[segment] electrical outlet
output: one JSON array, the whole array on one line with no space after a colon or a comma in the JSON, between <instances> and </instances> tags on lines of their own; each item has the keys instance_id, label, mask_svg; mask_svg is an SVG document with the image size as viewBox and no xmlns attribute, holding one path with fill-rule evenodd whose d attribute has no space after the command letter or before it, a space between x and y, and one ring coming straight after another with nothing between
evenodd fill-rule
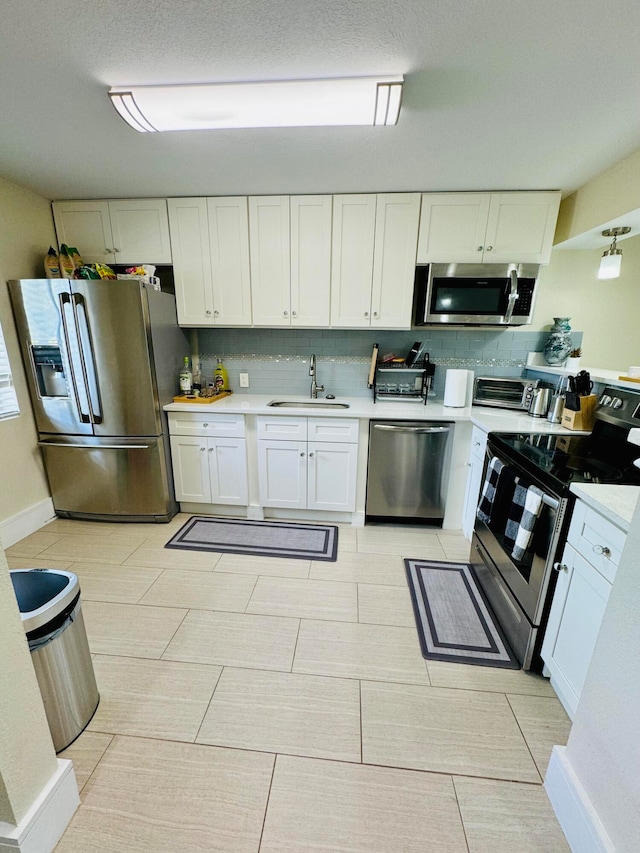
<instances>
[{"instance_id":1,"label":"electrical outlet","mask_svg":"<svg viewBox=\"0 0 640 853\"><path fill-rule=\"evenodd\" d=\"M240 372L239 375L239 383L241 388L249 388L249 376L248 372Z\"/></svg>"}]
</instances>

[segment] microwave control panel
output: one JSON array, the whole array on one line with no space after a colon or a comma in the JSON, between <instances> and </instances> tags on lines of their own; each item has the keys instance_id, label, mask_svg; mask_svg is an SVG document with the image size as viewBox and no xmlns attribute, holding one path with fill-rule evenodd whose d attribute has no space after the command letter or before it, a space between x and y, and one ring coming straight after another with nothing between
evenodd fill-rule
<instances>
[{"instance_id":1,"label":"microwave control panel","mask_svg":"<svg viewBox=\"0 0 640 853\"><path fill-rule=\"evenodd\" d=\"M529 315L531 311L535 280L527 278L525 279L518 279L518 297L515 303L514 314L519 315Z\"/></svg>"}]
</instances>

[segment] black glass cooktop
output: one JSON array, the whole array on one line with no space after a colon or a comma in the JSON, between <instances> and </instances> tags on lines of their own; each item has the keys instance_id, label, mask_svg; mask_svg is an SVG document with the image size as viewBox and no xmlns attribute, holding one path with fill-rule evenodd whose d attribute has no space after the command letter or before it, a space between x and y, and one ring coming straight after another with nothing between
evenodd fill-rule
<instances>
[{"instance_id":1,"label":"black glass cooktop","mask_svg":"<svg viewBox=\"0 0 640 853\"><path fill-rule=\"evenodd\" d=\"M598 423L591 435L500 433L490 435L491 446L502 452L514 462L536 477L560 490L566 490L572 483L581 484L589 483L631 485L640 485L640 470L633 465L633 461L640 457L640 447L627 443L626 432Z\"/></svg>"}]
</instances>

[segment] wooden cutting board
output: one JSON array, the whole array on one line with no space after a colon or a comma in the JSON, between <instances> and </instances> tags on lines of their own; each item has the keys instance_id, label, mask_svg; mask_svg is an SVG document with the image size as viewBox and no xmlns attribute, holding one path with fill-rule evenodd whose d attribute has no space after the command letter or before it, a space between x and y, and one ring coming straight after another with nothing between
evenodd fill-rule
<instances>
[{"instance_id":1,"label":"wooden cutting board","mask_svg":"<svg viewBox=\"0 0 640 853\"><path fill-rule=\"evenodd\" d=\"M211 404L231 395L232 391L223 391L212 397L192 396L181 395L181 396L173 396L173 402L182 403Z\"/></svg>"},{"instance_id":2,"label":"wooden cutting board","mask_svg":"<svg viewBox=\"0 0 640 853\"><path fill-rule=\"evenodd\" d=\"M621 375L621 376L617 377L621 380L626 381L634 383L640 383L640 378Z\"/></svg>"}]
</instances>

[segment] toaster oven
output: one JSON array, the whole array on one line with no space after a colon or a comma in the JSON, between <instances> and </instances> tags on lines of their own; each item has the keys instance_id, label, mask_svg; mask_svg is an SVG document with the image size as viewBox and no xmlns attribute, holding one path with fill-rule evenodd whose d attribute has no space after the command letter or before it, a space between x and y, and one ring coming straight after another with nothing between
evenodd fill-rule
<instances>
[{"instance_id":1,"label":"toaster oven","mask_svg":"<svg viewBox=\"0 0 640 853\"><path fill-rule=\"evenodd\" d=\"M538 387L540 380L514 377L475 377L473 388L473 405L478 405L527 411L531 402L534 389Z\"/></svg>"}]
</instances>

